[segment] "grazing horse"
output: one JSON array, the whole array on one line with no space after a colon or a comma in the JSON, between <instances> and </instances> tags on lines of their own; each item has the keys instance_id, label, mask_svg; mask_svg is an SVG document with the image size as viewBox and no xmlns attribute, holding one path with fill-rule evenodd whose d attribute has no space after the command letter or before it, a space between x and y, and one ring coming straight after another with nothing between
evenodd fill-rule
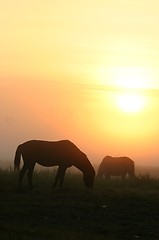
<instances>
[{"instance_id":1,"label":"grazing horse","mask_svg":"<svg viewBox=\"0 0 159 240\"><path fill-rule=\"evenodd\" d=\"M99 177L104 177L107 179L108 179L112 176L121 176L123 180L124 179L125 179L127 174L130 176L128 177L133 177L135 176L134 161L127 157L116 157L106 156L102 161L99 167L97 175Z\"/></svg>"},{"instance_id":2,"label":"grazing horse","mask_svg":"<svg viewBox=\"0 0 159 240\"><path fill-rule=\"evenodd\" d=\"M56 186L59 181L59 186L62 187L66 170L69 167L74 166L80 170L83 174L84 182L87 188L92 188L94 183L95 171L93 167L85 154L78 149L73 143L68 140L55 141L53 142L36 140L32 140L24 143L18 146L15 155L14 164L14 168L19 171L20 161L22 156L24 164L19 174L19 187L21 186L23 178L27 171L28 181L31 190L32 188L32 177L34 168L36 163L47 167L58 166L58 168L53 187L57 187Z\"/></svg>"}]
</instances>

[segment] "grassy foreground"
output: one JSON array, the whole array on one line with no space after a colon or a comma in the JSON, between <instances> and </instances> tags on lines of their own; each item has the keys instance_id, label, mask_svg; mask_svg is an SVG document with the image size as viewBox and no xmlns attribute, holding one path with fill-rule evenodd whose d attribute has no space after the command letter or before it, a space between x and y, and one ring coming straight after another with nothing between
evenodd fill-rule
<instances>
[{"instance_id":1,"label":"grassy foreground","mask_svg":"<svg viewBox=\"0 0 159 240\"><path fill-rule=\"evenodd\" d=\"M89 190L84 187L82 180L82 174L76 174L66 173L64 188L52 190L51 188L54 172L43 171L41 172L35 172L33 177L34 187L34 191L29 191L26 179L24 179L23 189L20 192L16 191L17 175L16 173L3 170L0 170L0 238L4 240L6 239L19 240L31 240L35 239L40 240L54 240L52 239L75 240L80 239L85 240L90 239L107 240L144 239L155 240L159 239L159 180L151 179L147 176L141 177L141 179L129 180L125 182L120 180L102 181L95 181L95 185L93 190Z\"/></svg>"}]
</instances>

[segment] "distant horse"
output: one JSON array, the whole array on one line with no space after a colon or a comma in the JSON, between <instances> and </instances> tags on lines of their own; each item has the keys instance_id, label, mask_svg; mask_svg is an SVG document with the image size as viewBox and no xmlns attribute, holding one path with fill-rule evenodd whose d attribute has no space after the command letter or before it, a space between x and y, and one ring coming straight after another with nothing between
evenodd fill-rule
<instances>
[{"instance_id":1,"label":"distant horse","mask_svg":"<svg viewBox=\"0 0 159 240\"><path fill-rule=\"evenodd\" d=\"M117 157L105 156L100 165L98 170L97 177L104 177L107 179L108 179L112 176L121 176L123 180L124 179L125 179L127 174L130 176L128 177L133 177L135 176L135 172L134 161L127 157Z\"/></svg>"},{"instance_id":2,"label":"distant horse","mask_svg":"<svg viewBox=\"0 0 159 240\"><path fill-rule=\"evenodd\" d=\"M68 140L55 141L53 142L36 140L32 140L24 143L18 146L15 154L14 165L15 169L19 170L21 156L22 156L24 164L19 174L19 187L21 186L23 178L27 171L28 181L31 190L33 186L32 183L32 177L34 168L36 163L47 167L58 166L58 168L53 187L57 187L56 186L59 181L59 186L62 187L64 180L65 173L67 168L73 166L73 165L80 170L83 174L83 179L86 187L92 188L94 183L95 171L93 167L85 154L78 149L73 143Z\"/></svg>"}]
</instances>

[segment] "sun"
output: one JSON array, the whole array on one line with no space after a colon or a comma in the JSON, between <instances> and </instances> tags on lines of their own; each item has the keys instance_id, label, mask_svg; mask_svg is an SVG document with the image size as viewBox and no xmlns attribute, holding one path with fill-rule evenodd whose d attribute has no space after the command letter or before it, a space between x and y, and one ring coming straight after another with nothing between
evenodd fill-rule
<instances>
[{"instance_id":1,"label":"sun","mask_svg":"<svg viewBox=\"0 0 159 240\"><path fill-rule=\"evenodd\" d=\"M134 93L124 93L122 94L117 97L117 101L119 108L125 112L129 113L133 113L138 112L142 110L144 106L144 100L143 96L138 95Z\"/></svg>"},{"instance_id":2,"label":"sun","mask_svg":"<svg viewBox=\"0 0 159 240\"><path fill-rule=\"evenodd\" d=\"M132 66L124 66L105 68L101 66L99 73L99 77L102 87L103 85L108 92L110 88L111 93L113 92L112 96L115 97L115 103L113 98L113 103L118 106L118 110L122 111L126 113L136 113L146 109L147 105L147 96L146 91L150 88L152 80L148 71L147 71L143 68Z\"/></svg>"}]
</instances>

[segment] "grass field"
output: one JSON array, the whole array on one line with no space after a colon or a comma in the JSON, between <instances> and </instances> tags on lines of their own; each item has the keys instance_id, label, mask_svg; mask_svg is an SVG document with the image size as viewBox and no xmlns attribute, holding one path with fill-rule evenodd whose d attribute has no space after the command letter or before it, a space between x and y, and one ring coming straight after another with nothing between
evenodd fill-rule
<instances>
[{"instance_id":1,"label":"grass field","mask_svg":"<svg viewBox=\"0 0 159 240\"><path fill-rule=\"evenodd\" d=\"M54 239L73 240L82 239L80 240L95 239L102 240L106 239L111 240L140 239L159 240L159 183L158 179L149 178L149 175L141 175L139 179L123 181L118 179L114 179L109 181L95 181L95 185L93 190L86 189L82 180L82 174L75 174L67 172L63 189L57 189L53 190L51 188L55 171L45 171L35 172L33 177L34 187L34 191L29 191L26 177L24 180L23 187L20 192L16 190L17 178L17 173L5 170L0 170L0 239L23 240L31 240L35 239L40 240L50 240Z\"/></svg>"}]
</instances>

